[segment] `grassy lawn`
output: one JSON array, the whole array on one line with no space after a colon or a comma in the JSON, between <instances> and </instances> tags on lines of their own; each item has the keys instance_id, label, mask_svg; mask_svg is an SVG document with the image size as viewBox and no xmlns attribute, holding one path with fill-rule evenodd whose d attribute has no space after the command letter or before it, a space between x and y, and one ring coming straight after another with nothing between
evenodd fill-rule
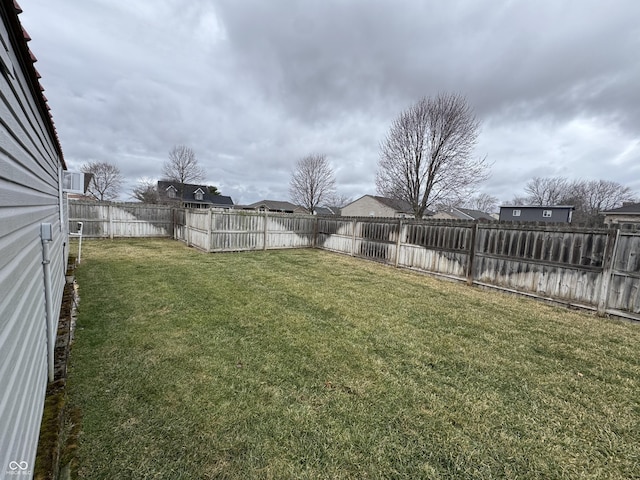
<instances>
[{"instance_id":1,"label":"grassy lawn","mask_svg":"<svg viewBox=\"0 0 640 480\"><path fill-rule=\"evenodd\" d=\"M78 452L78 478L86 479L416 478L638 478L640 471L640 327L449 282L317 250L204 254L169 240L85 241L82 266L77 270L81 300L70 374L70 402L83 412Z\"/></svg>"}]
</instances>

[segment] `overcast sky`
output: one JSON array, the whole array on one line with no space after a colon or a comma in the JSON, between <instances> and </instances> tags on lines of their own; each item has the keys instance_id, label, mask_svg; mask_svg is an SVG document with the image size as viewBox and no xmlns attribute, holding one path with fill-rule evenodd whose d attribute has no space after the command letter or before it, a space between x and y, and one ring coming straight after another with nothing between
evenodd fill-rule
<instances>
[{"instance_id":1,"label":"overcast sky","mask_svg":"<svg viewBox=\"0 0 640 480\"><path fill-rule=\"evenodd\" d=\"M534 1L484 0L411 1L407 0L19 0L24 13L19 17L32 39L31 44L69 169L76 170L87 161L108 161L117 165L126 179L121 200L131 200L131 190L140 177L158 179L171 147L180 143L191 147L207 173L207 180L239 204L265 199L289 200L288 184L295 161L310 153L326 154L336 173L338 193L355 198L374 193L379 146L395 117L419 98L449 91L465 95L482 125L476 152L493 163L490 178L478 188L505 203L523 192L525 182L535 176L614 180L640 193L640 0L538 0Z\"/></svg>"}]
</instances>

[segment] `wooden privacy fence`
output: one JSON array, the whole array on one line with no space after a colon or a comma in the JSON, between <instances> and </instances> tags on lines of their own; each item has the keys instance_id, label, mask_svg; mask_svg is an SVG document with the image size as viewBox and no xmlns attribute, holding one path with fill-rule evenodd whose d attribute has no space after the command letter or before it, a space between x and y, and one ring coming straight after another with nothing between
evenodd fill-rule
<instances>
[{"instance_id":1,"label":"wooden privacy fence","mask_svg":"<svg viewBox=\"0 0 640 480\"><path fill-rule=\"evenodd\" d=\"M612 313L640 320L640 232L637 226L629 226L622 229L590 229L544 224L482 223L458 221L352 218L318 218L317 247L402 267L464 280L468 283L494 287L596 309L601 313Z\"/></svg>"},{"instance_id":2,"label":"wooden privacy fence","mask_svg":"<svg viewBox=\"0 0 640 480\"><path fill-rule=\"evenodd\" d=\"M465 281L469 284L489 286L554 300L640 320L640 226L633 227L589 229L555 224L480 223L443 220L417 220L382 218L323 217L248 211L192 210L136 204L100 204L93 202L70 202L71 231L75 231L74 222L83 221L85 236L114 238L119 236L134 237L169 236L208 252L215 252L314 247Z\"/></svg>"},{"instance_id":3,"label":"wooden privacy fence","mask_svg":"<svg viewBox=\"0 0 640 480\"><path fill-rule=\"evenodd\" d=\"M69 220L69 232L77 232L77 222L83 222L83 236L89 238L145 237L172 237L173 231L172 209L168 206L162 205L154 205L135 203L110 203L70 200L68 204Z\"/></svg>"},{"instance_id":4,"label":"wooden privacy fence","mask_svg":"<svg viewBox=\"0 0 640 480\"><path fill-rule=\"evenodd\" d=\"M174 211L175 219L174 238L184 241L189 245L194 246L208 252L237 251L313 247L315 234L316 218L308 215L296 215L266 212L240 211L222 211L199 209L179 210Z\"/></svg>"},{"instance_id":5,"label":"wooden privacy fence","mask_svg":"<svg viewBox=\"0 0 640 480\"><path fill-rule=\"evenodd\" d=\"M595 309L602 313L611 313L640 319L640 232L636 229L591 229L545 224L482 223L439 220L418 221L404 219L324 217L256 212L186 210L178 213L175 237L208 252L309 247L315 247L382 262L398 267L407 268L463 280L467 283L500 288Z\"/></svg>"}]
</instances>

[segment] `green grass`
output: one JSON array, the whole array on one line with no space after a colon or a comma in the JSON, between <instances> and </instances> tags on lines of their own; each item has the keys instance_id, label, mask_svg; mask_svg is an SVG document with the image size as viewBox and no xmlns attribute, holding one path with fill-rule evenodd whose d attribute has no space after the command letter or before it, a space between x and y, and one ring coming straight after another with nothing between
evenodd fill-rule
<instances>
[{"instance_id":1,"label":"green grass","mask_svg":"<svg viewBox=\"0 0 640 480\"><path fill-rule=\"evenodd\" d=\"M81 300L70 374L70 402L82 411L77 477L85 479L326 478L638 478L640 465L640 327L449 282L317 250L280 251L206 255L170 240L84 242L83 263L77 271Z\"/></svg>"}]
</instances>

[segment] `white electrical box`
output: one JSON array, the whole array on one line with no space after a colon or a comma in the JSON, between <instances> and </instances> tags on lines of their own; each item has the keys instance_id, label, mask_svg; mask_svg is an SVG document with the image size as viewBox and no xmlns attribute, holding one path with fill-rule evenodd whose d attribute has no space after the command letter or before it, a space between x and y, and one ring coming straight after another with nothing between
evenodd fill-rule
<instances>
[{"instance_id":1,"label":"white electrical box","mask_svg":"<svg viewBox=\"0 0 640 480\"><path fill-rule=\"evenodd\" d=\"M43 241L52 241L53 237L52 230L52 224L50 223L41 223L41 237Z\"/></svg>"}]
</instances>

